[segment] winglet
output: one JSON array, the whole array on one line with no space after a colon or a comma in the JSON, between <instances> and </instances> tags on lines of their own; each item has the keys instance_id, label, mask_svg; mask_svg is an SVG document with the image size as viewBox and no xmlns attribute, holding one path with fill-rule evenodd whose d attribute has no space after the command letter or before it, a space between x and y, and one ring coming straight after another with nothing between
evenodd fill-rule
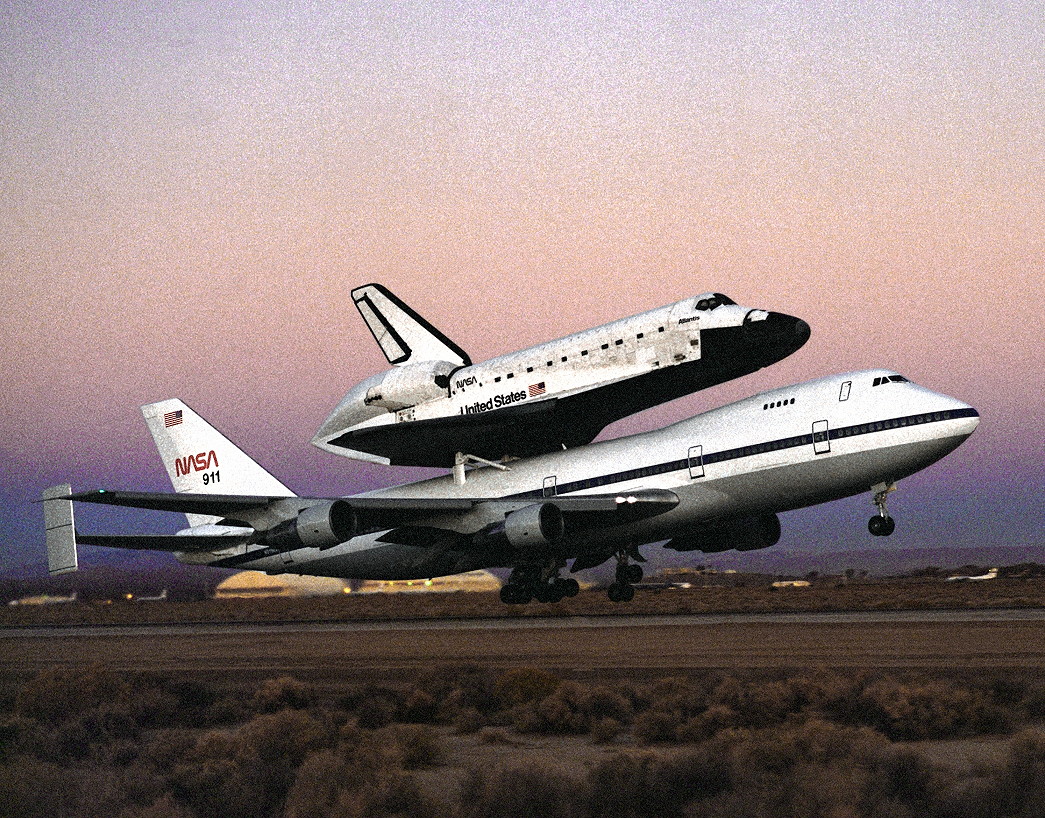
<instances>
[{"instance_id":1,"label":"winglet","mask_svg":"<svg viewBox=\"0 0 1045 818\"><path fill-rule=\"evenodd\" d=\"M78 571L78 560L70 484L61 484L45 490L42 495L48 556L48 569L51 576Z\"/></svg>"}]
</instances>

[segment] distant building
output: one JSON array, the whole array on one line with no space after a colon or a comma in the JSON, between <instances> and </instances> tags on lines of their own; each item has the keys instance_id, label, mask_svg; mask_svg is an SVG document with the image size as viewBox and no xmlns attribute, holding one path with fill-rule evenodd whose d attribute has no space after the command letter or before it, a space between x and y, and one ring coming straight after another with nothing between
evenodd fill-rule
<instances>
[{"instance_id":1,"label":"distant building","mask_svg":"<svg viewBox=\"0 0 1045 818\"><path fill-rule=\"evenodd\" d=\"M74 592L68 596L52 595L46 594L26 597L19 599L8 601L8 606L39 605L47 605L77 602L78 592Z\"/></svg>"},{"instance_id":2,"label":"distant building","mask_svg":"<svg viewBox=\"0 0 1045 818\"><path fill-rule=\"evenodd\" d=\"M811 586L811 582L807 580L784 580L780 581L774 581L771 587L776 588L806 588Z\"/></svg>"},{"instance_id":3,"label":"distant building","mask_svg":"<svg viewBox=\"0 0 1045 818\"><path fill-rule=\"evenodd\" d=\"M489 571L478 570L466 573L423 580L399 580L389 581L367 580L362 582L354 593L390 593L409 592L498 591L502 585L501 581Z\"/></svg>"},{"instance_id":4,"label":"distant building","mask_svg":"<svg viewBox=\"0 0 1045 818\"><path fill-rule=\"evenodd\" d=\"M215 593L215 599L233 599L279 597L305 597L337 595L347 593L350 589L347 581L337 578L308 576L293 574L270 575L263 572L253 571L243 571L226 579L217 586Z\"/></svg>"}]
</instances>

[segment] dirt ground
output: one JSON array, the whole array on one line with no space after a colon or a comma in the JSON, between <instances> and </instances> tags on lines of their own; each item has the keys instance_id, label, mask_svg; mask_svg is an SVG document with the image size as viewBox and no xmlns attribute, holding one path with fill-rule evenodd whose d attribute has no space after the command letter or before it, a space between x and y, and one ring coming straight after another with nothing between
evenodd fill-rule
<instances>
[{"instance_id":1,"label":"dirt ground","mask_svg":"<svg viewBox=\"0 0 1045 818\"><path fill-rule=\"evenodd\" d=\"M496 621L385 624L377 629L333 624L190 626L9 629L0 632L0 678L22 681L41 669L58 665L80 666L98 662L117 670L146 670L250 684L273 675L288 674L324 687L363 681L393 682L398 678L442 663L473 664L483 668L540 667L576 678L656 678L699 668L736 669L883 668L910 669L1004 669L1039 670L1045 666L1045 619L981 620L910 615L910 619L837 617L826 623L817 617L734 621L694 617L645 619Z\"/></svg>"}]
</instances>

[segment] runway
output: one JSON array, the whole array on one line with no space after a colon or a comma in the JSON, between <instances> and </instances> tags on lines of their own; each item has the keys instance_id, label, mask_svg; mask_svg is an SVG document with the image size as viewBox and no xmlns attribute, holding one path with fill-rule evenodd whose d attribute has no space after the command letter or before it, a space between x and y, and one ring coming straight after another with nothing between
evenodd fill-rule
<instances>
[{"instance_id":1,"label":"runway","mask_svg":"<svg viewBox=\"0 0 1045 818\"><path fill-rule=\"evenodd\" d=\"M1045 609L1003 610L864 612L856 613L630 616L298 623L125 626L0 629L0 673L9 680L25 678L48 666L100 663L122 671L144 670L245 682L283 673L327 684L358 681L394 681L439 664L473 664L490 668L538 666L578 677L645 677L702 668L738 669L867 668L992 668L1039 669L1045 666Z\"/></svg>"}]
</instances>

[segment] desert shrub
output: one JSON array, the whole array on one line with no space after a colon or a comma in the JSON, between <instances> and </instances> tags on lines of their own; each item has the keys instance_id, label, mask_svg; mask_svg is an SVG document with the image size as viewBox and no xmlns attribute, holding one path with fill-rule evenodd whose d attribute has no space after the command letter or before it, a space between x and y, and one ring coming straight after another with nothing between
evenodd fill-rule
<instances>
[{"instance_id":1,"label":"desert shrub","mask_svg":"<svg viewBox=\"0 0 1045 818\"><path fill-rule=\"evenodd\" d=\"M299 710L283 710L274 714L257 716L236 732L242 746L242 752L256 760L261 778L270 800L274 801L282 797L292 781L296 769L304 760L307 755L329 745L332 740L325 729L308 714Z\"/></svg>"},{"instance_id":2,"label":"desert shrub","mask_svg":"<svg viewBox=\"0 0 1045 818\"><path fill-rule=\"evenodd\" d=\"M1021 704L1026 717L1032 720L1039 721L1045 720L1045 685L1040 686L1033 686L1027 690Z\"/></svg>"},{"instance_id":3,"label":"desert shrub","mask_svg":"<svg viewBox=\"0 0 1045 818\"><path fill-rule=\"evenodd\" d=\"M301 709L309 707L315 700L316 696L313 686L289 676L282 676L277 678L268 679L263 682L255 692L253 699L253 703L256 710L263 713L271 713L284 708Z\"/></svg>"},{"instance_id":4,"label":"desert shrub","mask_svg":"<svg viewBox=\"0 0 1045 818\"><path fill-rule=\"evenodd\" d=\"M53 818L57 816L76 816L80 818L110 818L121 810L125 802L116 772L111 770L72 767L20 756L8 764L0 765L0 813L6 818Z\"/></svg>"},{"instance_id":5,"label":"desert shrub","mask_svg":"<svg viewBox=\"0 0 1045 818\"><path fill-rule=\"evenodd\" d=\"M404 771L403 764L408 761L419 767L424 759L432 760L436 754L429 729L404 725L395 725L372 732L346 726L341 732L342 740L337 747L313 753L300 765L286 798L286 818L322 815L353 816L417 816L421 818L438 815L438 811L410 774ZM409 743L428 748L419 750L404 747ZM422 738L417 731L428 734Z\"/></svg>"},{"instance_id":6,"label":"desert shrub","mask_svg":"<svg viewBox=\"0 0 1045 818\"><path fill-rule=\"evenodd\" d=\"M1045 732L1038 730L1026 730L1014 737L1010 745L1007 759L998 777L998 789L1007 795L1004 802L1011 814L1022 816L1036 816L1045 815Z\"/></svg>"},{"instance_id":7,"label":"desert shrub","mask_svg":"<svg viewBox=\"0 0 1045 818\"><path fill-rule=\"evenodd\" d=\"M658 709L651 709L639 715L635 720L632 730L635 740L642 744L650 744L662 742L674 742L677 737L678 717L674 712Z\"/></svg>"},{"instance_id":8,"label":"desert shrub","mask_svg":"<svg viewBox=\"0 0 1045 818\"><path fill-rule=\"evenodd\" d=\"M616 719L609 717L603 717L594 721L591 728L591 734L593 743L600 744L608 744L613 742L621 732L623 728L622 724Z\"/></svg>"},{"instance_id":9,"label":"desert shrub","mask_svg":"<svg viewBox=\"0 0 1045 818\"><path fill-rule=\"evenodd\" d=\"M651 752L617 754L595 765L588 774L588 788L591 794L589 814L594 818L640 818L678 814L683 806L699 794L713 792L711 782L720 763L702 756L696 763L685 762L680 764L676 758L664 757ZM702 776L708 778L706 783L701 781Z\"/></svg>"},{"instance_id":10,"label":"desert shrub","mask_svg":"<svg viewBox=\"0 0 1045 818\"><path fill-rule=\"evenodd\" d=\"M329 757L313 756L302 768L300 777L287 797L286 818L310 818L314 816L335 815L341 818L434 818L442 812L423 791L411 775L390 770L354 787L346 786L345 768L340 761L330 762ZM330 766L321 766L325 761Z\"/></svg>"},{"instance_id":11,"label":"desert shrub","mask_svg":"<svg viewBox=\"0 0 1045 818\"><path fill-rule=\"evenodd\" d=\"M453 722L453 726L456 733L464 735L476 733L485 726L485 719L479 711L473 708L464 708L459 711L455 717Z\"/></svg>"},{"instance_id":12,"label":"desert shrub","mask_svg":"<svg viewBox=\"0 0 1045 818\"><path fill-rule=\"evenodd\" d=\"M421 724L430 724L436 721L439 710L439 702L433 694L419 687L415 687L408 691L400 707L399 718L402 722Z\"/></svg>"},{"instance_id":13,"label":"desert shrub","mask_svg":"<svg viewBox=\"0 0 1045 818\"><path fill-rule=\"evenodd\" d=\"M341 704L350 713L354 715L359 726L369 729L377 729L395 721L400 709L402 697L400 693L389 688L374 686L367 686L341 698Z\"/></svg>"},{"instance_id":14,"label":"desert shrub","mask_svg":"<svg viewBox=\"0 0 1045 818\"><path fill-rule=\"evenodd\" d=\"M577 734L589 732L592 723L591 710L591 697L588 688L578 683L566 681L561 683L548 695L538 702L520 704L512 709L513 723L520 732L530 732L560 734Z\"/></svg>"},{"instance_id":15,"label":"desert shrub","mask_svg":"<svg viewBox=\"0 0 1045 818\"><path fill-rule=\"evenodd\" d=\"M967 736L1004 731L1010 723L1003 709L992 703L983 691L935 680L907 683L887 679L878 681L866 687L862 694L868 723L891 738L902 740L937 739Z\"/></svg>"},{"instance_id":16,"label":"desert shrub","mask_svg":"<svg viewBox=\"0 0 1045 818\"><path fill-rule=\"evenodd\" d=\"M720 704L716 704L709 707L702 713L689 719L675 728L675 736L677 740L684 742L698 742L711 738L721 730L740 726L741 719L732 708Z\"/></svg>"},{"instance_id":17,"label":"desert shrub","mask_svg":"<svg viewBox=\"0 0 1045 818\"><path fill-rule=\"evenodd\" d=\"M711 702L726 707L733 711L739 724L754 728L771 727L782 723L787 716L799 712L810 703L809 691L802 680L758 680L743 682L730 678L722 681L712 694Z\"/></svg>"},{"instance_id":18,"label":"desert shrub","mask_svg":"<svg viewBox=\"0 0 1045 818\"><path fill-rule=\"evenodd\" d=\"M634 715L633 705L629 698L621 693L603 685L596 685L589 690L588 707L590 716L594 720L605 718L610 718L622 723L629 723Z\"/></svg>"},{"instance_id":19,"label":"desert shrub","mask_svg":"<svg viewBox=\"0 0 1045 818\"><path fill-rule=\"evenodd\" d=\"M184 805L179 803L170 793L165 793L146 807L136 806L127 807L119 814L118 818L196 818L191 810Z\"/></svg>"},{"instance_id":20,"label":"desert shrub","mask_svg":"<svg viewBox=\"0 0 1045 818\"><path fill-rule=\"evenodd\" d=\"M586 812L587 792L583 782L576 781L557 771L532 767L524 768L510 768L498 767L491 770L472 768L462 781L457 815L462 818L573 818Z\"/></svg>"},{"instance_id":21,"label":"desert shrub","mask_svg":"<svg viewBox=\"0 0 1045 818\"><path fill-rule=\"evenodd\" d=\"M260 761L235 733L211 730L203 734L183 757L176 761L168 775L174 795L189 804L201 818L244 818L265 813L266 795Z\"/></svg>"},{"instance_id":22,"label":"desert shrub","mask_svg":"<svg viewBox=\"0 0 1045 818\"><path fill-rule=\"evenodd\" d=\"M68 668L57 666L43 670L21 688L16 695L15 709L17 713L48 723L55 724L101 705L128 701L131 695L131 687L124 678L100 665L92 665L85 668Z\"/></svg>"},{"instance_id":23,"label":"desert shrub","mask_svg":"<svg viewBox=\"0 0 1045 818\"><path fill-rule=\"evenodd\" d=\"M432 728L419 725L393 724L374 732L371 741L378 743L390 743L398 746L400 763L406 770L435 765L442 756L442 745L438 735Z\"/></svg>"},{"instance_id":24,"label":"desert shrub","mask_svg":"<svg viewBox=\"0 0 1045 818\"><path fill-rule=\"evenodd\" d=\"M66 775L66 770L54 763L28 757L18 757L0 766L0 804L4 818L51 818L62 815L75 815L81 798L80 790L75 775Z\"/></svg>"},{"instance_id":25,"label":"desert shrub","mask_svg":"<svg viewBox=\"0 0 1045 818\"><path fill-rule=\"evenodd\" d=\"M643 708L674 714L677 720L681 721L698 713L705 708L708 702L708 691L692 677L669 677L657 681L649 690Z\"/></svg>"},{"instance_id":26,"label":"desert shrub","mask_svg":"<svg viewBox=\"0 0 1045 818\"><path fill-rule=\"evenodd\" d=\"M54 733L33 719L15 714L0 715L0 764L20 755L30 756L42 760L56 760L59 756Z\"/></svg>"},{"instance_id":27,"label":"desert shrub","mask_svg":"<svg viewBox=\"0 0 1045 818\"><path fill-rule=\"evenodd\" d=\"M167 774L174 794L189 805L203 818L210 816L249 816L265 814L283 799L296 774L297 769L307 756L329 745L334 738L309 715L303 711L285 709L273 714L260 715L234 731L210 730L202 734L191 746L175 757ZM185 737L176 737L170 746L148 749L147 754L154 759L161 752L170 750Z\"/></svg>"},{"instance_id":28,"label":"desert shrub","mask_svg":"<svg viewBox=\"0 0 1045 818\"><path fill-rule=\"evenodd\" d=\"M530 667L507 670L497 678L494 688L502 708L508 709L523 704L540 701L550 695L559 686L561 679L550 672Z\"/></svg>"}]
</instances>

